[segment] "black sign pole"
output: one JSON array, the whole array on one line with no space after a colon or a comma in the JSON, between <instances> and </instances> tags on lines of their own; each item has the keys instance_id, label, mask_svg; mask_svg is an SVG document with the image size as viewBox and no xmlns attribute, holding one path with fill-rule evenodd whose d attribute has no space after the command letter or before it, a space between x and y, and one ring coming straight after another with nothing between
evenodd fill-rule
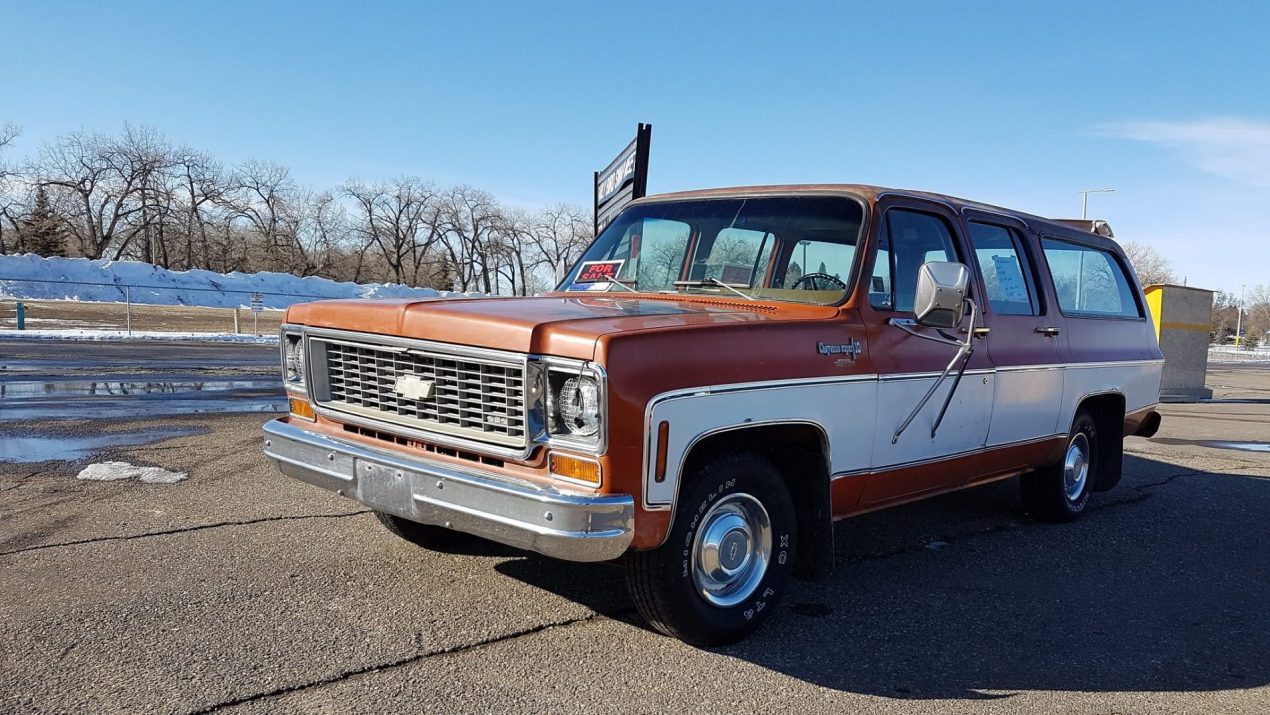
<instances>
[{"instance_id":1,"label":"black sign pole","mask_svg":"<svg viewBox=\"0 0 1270 715\"><path fill-rule=\"evenodd\" d=\"M651 124L640 123L637 129L636 152L636 159L632 199L642 198L647 195L648 170L651 140Z\"/></svg>"},{"instance_id":2,"label":"black sign pole","mask_svg":"<svg viewBox=\"0 0 1270 715\"><path fill-rule=\"evenodd\" d=\"M628 202L646 196L647 190L648 160L651 140L651 124L639 123L637 127L637 135L604 169L593 174L594 195L594 231L597 236Z\"/></svg>"}]
</instances>

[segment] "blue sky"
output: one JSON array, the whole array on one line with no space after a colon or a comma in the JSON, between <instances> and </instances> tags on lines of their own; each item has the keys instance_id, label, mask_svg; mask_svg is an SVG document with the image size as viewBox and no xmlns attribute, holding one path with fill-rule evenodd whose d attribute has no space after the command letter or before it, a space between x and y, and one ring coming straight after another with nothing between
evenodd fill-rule
<instances>
[{"instance_id":1,"label":"blue sky","mask_svg":"<svg viewBox=\"0 0 1270 715\"><path fill-rule=\"evenodd\" d=\"M640 120L654 124L649 190L656 192L721 185L846 181L936 190L1052 216L1078 216L1082 188L1115 187L1116 193L1091 196L1091 215L1110 220L1120 239L1154 244L1192 285L1235 290L1270 281L1270 3L1051 2L755 3L563 3L75 2L43 3L0 0L0 118L24 129L14 157L71 130L116 131L126 122L154 126L174 141L205 149L227 163L257 157L289 165L299 181L319 187L404 174L486 188L507 202L531 207L554 202L590 203L590 176L624 145Z\"/></svg>"}]
</instances>

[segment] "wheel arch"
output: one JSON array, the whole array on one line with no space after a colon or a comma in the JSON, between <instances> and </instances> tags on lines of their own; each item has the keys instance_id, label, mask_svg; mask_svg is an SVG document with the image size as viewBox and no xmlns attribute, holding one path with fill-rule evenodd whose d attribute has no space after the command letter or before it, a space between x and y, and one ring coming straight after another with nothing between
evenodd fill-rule
<instances>
[{"instance_id":1,"label":"wheel arch","mask_svg":"<svg viewBox=\"0 0 1270 715\"><path fill-rule=\"evenodd\" d=\"M1123 444L1126 409L1126 396L1120 391L1107 391L1084 396L1078 403L1075 415L1087 412L1094 420L1098 436L1097 473L1093 487L1095 491L1106 491L1115 487L1121 479L1123 470Z\"/></svg>"},{"instance_id":2,"label":"wheel arch","mask_svg":"<svg viewBox=\"0 0 1270 715\"><path fill-rule=\"evenodd\" d=\"M793 574L798 578L818 580L828 576L833 566L833 526L830 487L830 443L828 433L822 425L812 421L782 420L781 421L744 423L715 428L697 436L686 449L676 487L675 506L692 474L704 463L717 455L740 452L752 452L771 463L785 479L794 502L798 525L798 535Z\"/></svg>"}]
</instances>

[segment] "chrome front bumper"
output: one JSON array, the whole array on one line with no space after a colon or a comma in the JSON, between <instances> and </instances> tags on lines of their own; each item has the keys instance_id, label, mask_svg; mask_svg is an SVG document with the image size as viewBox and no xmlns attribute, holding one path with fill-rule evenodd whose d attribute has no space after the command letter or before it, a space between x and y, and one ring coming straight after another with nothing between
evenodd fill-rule
<instances>
[{"instance_id":1,"label":"chrome front bumper","mask_svg":"<svg viewBox=\"0 0 1270 715\"><path fill-rule=\"evenodd\" d=\"M587 495L554 490L548 487L475 470L470 470L407 457L305 430L280 419L265 424L264 454L274 460L284 474L347 496L370 507L422 523L444 526L505 544L572 561L600 561L616 558L626 551L634 534L634 502L630 495Z\"/></svg>"}]
</instances>

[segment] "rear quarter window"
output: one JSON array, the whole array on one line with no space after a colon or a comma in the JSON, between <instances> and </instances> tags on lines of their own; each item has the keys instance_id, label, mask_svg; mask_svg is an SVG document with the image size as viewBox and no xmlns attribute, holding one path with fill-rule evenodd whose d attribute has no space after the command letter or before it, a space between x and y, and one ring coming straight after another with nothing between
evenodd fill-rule
<instances>
[{"instance_id":1,"label":"rear quarter window","mask_svg":"<svg viewBox=\"0 0 1270 715\"><path fill-rule=\"evenodd\" d=\"M1119 260L1108 251L1052 238L1042 238L1042 246L1055 289L1059 305L1064 314L1079 316L1123 318L1139 318L1143 316L1133 289Z\"/></svg>"}]
</instances>

